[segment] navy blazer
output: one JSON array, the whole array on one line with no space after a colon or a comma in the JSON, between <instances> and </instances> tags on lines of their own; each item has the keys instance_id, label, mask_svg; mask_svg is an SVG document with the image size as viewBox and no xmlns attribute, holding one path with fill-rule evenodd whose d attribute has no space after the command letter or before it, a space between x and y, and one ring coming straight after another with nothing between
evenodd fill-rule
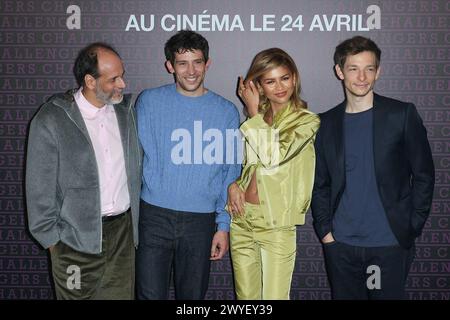
<instances>
[{"instance_id":1,"label":"navy blazer","mask_svg":"<svg viewBox=\"0 0 450 320\"><path fill-rule=\"evenodd\" d=\"M390 226L400 245L405 248L409 248L414 244L415 238L420 235L431 208L434 185L434 165L425 127L414 105L374 94L373 119L373 149L376 180L379 193ZM317 134L315 145L316 153L316 169L311 208L313 217L313 225L320 240L328 233L333 231L333 217L345 187L344 117L345 113L346 100L334 108L320 115L321 121L321 126Z\"/></svg>"}]
</instances>

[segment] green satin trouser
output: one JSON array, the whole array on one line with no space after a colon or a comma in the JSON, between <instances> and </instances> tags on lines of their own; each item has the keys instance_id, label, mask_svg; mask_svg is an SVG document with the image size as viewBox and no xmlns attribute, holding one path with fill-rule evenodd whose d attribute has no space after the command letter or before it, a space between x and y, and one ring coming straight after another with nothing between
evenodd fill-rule
<instances>
[{"instance_id":1,"label":"green satin trouser","mask_svg":"<svg viewBox=\"0 0 450 320\"><path fill-rule=\"evenodd\" d=\"M230 247L234 276L236 295L238 300L288 300L293 272L295 264L296 250L296 226L291 226L280 228L267 228L259 205L245 203L245 217L233 217L230 232Z\"/></svg>"}]
</instances>

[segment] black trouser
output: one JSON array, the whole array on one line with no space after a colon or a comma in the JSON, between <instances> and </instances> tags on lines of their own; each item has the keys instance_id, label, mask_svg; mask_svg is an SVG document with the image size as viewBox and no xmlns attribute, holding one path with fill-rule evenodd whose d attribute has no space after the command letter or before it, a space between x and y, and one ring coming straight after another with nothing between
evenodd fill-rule
<instances>
[{"instance_id":1,"label":"black trouser","mask_svg":"<svg viewBox=\"0 0 450 320\"><path fill-rule=\"evenodd\" d=\"M327 272L332 292L333 299L352 299L356 300L365 299L374 300L401 299L405 299L405 286L406 280L415 252L415 246L409 249L405 249L399 246L375 247L359 247L350 245L336 241L329 244L323 244Z\"/></svg>"},{"instance_id":2,"label":"black trouser","mask_svg":"<svg viewBox=\"0 0 450 320\"><path fill-rule=\"evenodd\" d=\"M125 300L134 299L134 277L135 251L133 239L131 212L127 212L117 217L104 221L102 227L102 252L98 254L90 254L79 252L60 242L51 250L52 271L57 299L118 299ZM77 276L80 281L77 285Z\"/></svg>"},{"instance_id":3,"label":"black trouser","mask_svg":"<svg viewBox=\"0 0 450 320\"><path fill-rule=\"evenodd\" d=\"M194 300L204 299L208 286L210 270L210 259L212 241L215 230L215 213L192 213L172 210L155 206L141 201L140 210L139 233L139 245L136 258L136 283L138 299L156 299L163 300L168 299L171 272L173 268L173 273L176 299L189 300Z\"/></svg>"}]
</instances>

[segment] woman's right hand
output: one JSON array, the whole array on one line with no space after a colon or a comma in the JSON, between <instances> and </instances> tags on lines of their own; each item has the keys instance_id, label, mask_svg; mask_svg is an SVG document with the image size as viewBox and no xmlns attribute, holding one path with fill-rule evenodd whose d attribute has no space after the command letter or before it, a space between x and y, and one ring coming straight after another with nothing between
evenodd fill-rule
<instances>
[{"instance_id":1,"label":"woman's right hand","mask_svg":"<svg viewBox=\"0 0 450 320\"><path fill-rule=\"evenodd\" d=\"M257 88L253 81L251 80L244 84L243 78L239 76L239 83L238 94L246 106L248 112L250 117L252 117L258 114L259 102L259 93Z\"/></svg>"},{"instance_id":2,"label":"woman's right hand","mask_svg":"<svg viewBox=\"0 0 450 320\"><path fill-rule=\"evenodd\" d=\"M234 182L228 186L228 199L227 204L229 213L232 215L244 216L245 194L241 189L236 182Z\"/></svg>"}]
</instances>

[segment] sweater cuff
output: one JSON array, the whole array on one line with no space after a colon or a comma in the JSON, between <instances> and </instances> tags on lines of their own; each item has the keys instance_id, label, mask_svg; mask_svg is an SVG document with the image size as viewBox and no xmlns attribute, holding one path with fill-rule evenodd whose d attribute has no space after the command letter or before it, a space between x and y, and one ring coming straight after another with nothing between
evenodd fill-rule
<instances>
[{"instance_id":1,"label":"sweater cuff","mask_svg":"<svg viewBox=\"0 0 450 320\"><path fill-rule=\"evenodd\" d=\"M218 223L217 226L217 231L222 231L229 232L230 230L230 225L226 223Z\"/></svg>"}]
</instances>

